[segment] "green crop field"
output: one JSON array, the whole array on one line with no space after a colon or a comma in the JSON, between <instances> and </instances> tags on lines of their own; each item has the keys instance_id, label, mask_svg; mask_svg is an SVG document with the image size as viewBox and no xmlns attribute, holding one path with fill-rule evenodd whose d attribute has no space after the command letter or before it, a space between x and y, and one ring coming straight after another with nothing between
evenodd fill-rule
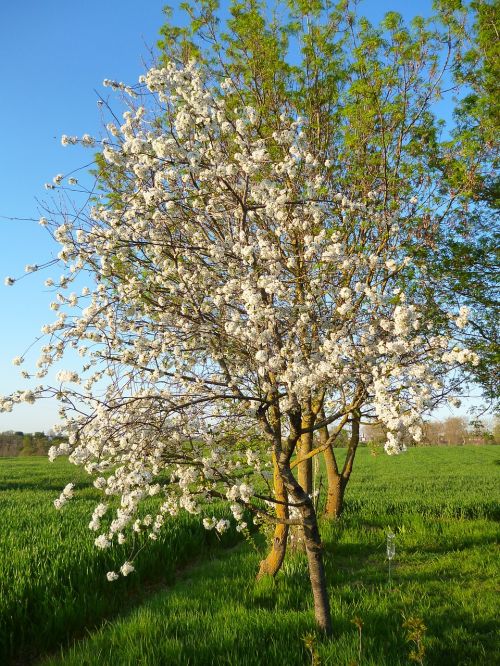
<instances>
[{"instance_id":1,"label":"green crop field","mask_svg":"<svg viewBox=\"0 0 500 666\"><path fill-rule=\"evenodd\" d=\"M322 525L335 635L331 642L322 642L315 634L306 563L301 553L291 555L276 580L254 581L265 543L261 537L252 545L226 533L222 541L200 527L198 519L185 515L167 523L162 539L140 552L135 574L110 585L104 574L124 559L124 552L97 551L87 524L98 495L85 476L62 460L52 465L43 459L0 459L0 663L143 665L169 664L228 665L317 664L391 666L415 663L457 666L463 664L492 666L500 661L497 615L498 557L497 542L500 510L500 448L499 447L414 448L402 457L373 456L361 448L347 495L346 511L340 523ZM77 480L78 496L58 514L51 503L69 480ZM396 533L396 552L390 587L384 540L389 529ZM425 651L411 661L411 651L416 649L407 622L423 625L418 640Z\"/></svg>"},{"instance_id":2,"label":"green crop field","mask_svg":"<svg viewBox=\"0 0 500 666\"><path fill-rule=\"evenodd\" d=\"M185 513L168 523L157 541L148 543L137 563L137 574L110 584L106 578L106 572L120 565L127 558L125 545L117 551L101 551L94 546L95 534L88 529L91 512L101 496L92 486L86 473L61 459L52 464L44 458L0 458L0 664L14 660L23 665L40 654L54 649L69 638L80 635L97 626L106 617L136 603L156 585L171 583L175 578L176 570L187 562L204 555L220 542L213 535L202 528L198 519ZM77 497L59 512L54 509L53 502L68 481L76 481ZM220 543L231 545L236 539L235 534L226 533Z\"/></svg>"}]
</instances>

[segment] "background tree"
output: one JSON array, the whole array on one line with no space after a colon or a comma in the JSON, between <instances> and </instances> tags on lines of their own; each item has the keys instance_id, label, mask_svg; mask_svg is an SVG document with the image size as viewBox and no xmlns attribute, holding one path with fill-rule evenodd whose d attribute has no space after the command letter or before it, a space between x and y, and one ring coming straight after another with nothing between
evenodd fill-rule
<instances>
[{"instance_id":1,"label":"background tree","mask_svg":"<svg viewBox=\"0 0 500 666\"><path fill-rule=\"evenodd\" d=\"M480 418L476 418L471 421L470 425L469 434L468 440L473 444L491 444L495 442L494 436L489 427L489 424Z\"/></svg>"},{"instance_id":2,"label":"background tree","mask_svg":"<svg viewBox=\"0 0 500 666\"><path fill-rule=\"evenodd\" d=\"M226 32L219 27L218 3L211 0L194 4L184 3L189 25L180 28L167 23L161 28L163 59L185 64L192 56L203 61L214 80L227 76L242 82L231 103L246 103L258 110L262 129L274 129L280 115L290 105L310 120L306 129L313 151L325 150L338 185L365 196L377 187L384 191L384 207L399 216L401 199L414 202L404 214L411 215L419 229L406 248L409 255L425 255L427 292L423 294L419 272L404 276L407 284L411 276L434 317L436 334L442 329L440 311L461 306L475 311L471 323L455 333L480 355L478 366L467 365L466 376L479 381L491 399L498 385L497 317L493 283L495 273L497 240L491 234L491 221L479 213L478 192L489 193L486 198L492 201L491 177L486 175L495 153L495 61L491 38L496 28L496 9L489 3L436 2L436 15L427 19L417 17L407 26L397 12L389 12L379 26L373 26L347 2L290 2L278 5L270 17L266 3L253 0L231 3ZM328 503L327 514L337 517L329 508L342 505L343 496L353 465L358 442L354 437L345 467L339 472L334 450L324 450L331 496L340 491L339 499ZM456 109L457 126L451 136L434 111L434 105L453 90L456 94L472 85L477 94L466 96ZM298 466L298 480L309 495L312 490L312 435L305 432L299 444L305 458ZM300 56L290 57L291 43ZM477 125L471 132L471 117Z\"/></svg>"},{"instance_id":3,"label":"background tree","mask_svg":"<svg viewBox=\"0 0 500 666\"><path fill-rule=\"evenodd\" d=\"M444 174L462 211L454 225L436 234L435 243L429 255L430 281L433 296L469 308L471 313L469 324L463 330L462 339L479 354L480 362L476 367L467 367L468 376L482 387L484 397L489 401L491 409L498 409L500 379L499 374L499 302L498 298L500 266L498 249L500 240L498 230L499 187L498 168L498 138L500 59L499 33L500 7L498 3L481 0L469 3L467 21L461 25L449 23L457 34L465 33L464 47L454 54L452 74L454 83L465 91L454 110L454 125L451 129ZM457 3L441 2L437 4L447 16L452 16Z\"/></svg>"},{"instance_id":4,"label":"background tree","mask_svg":"<svg viewBox=\"0 0 500 666\"><path fill-rule=\"evenodd\" d=\"M496 416L493 421L493 425L492 430L494 441L495 444L500 444L500 417Z\"/></svg>"},{"instance_id":5,"label":"background tree","mask_svg":"<svg viewBox=\"0 0 500 666\"><path fill-rule=\"evenodd\" d=\"M33 442L33 436L29 434L25 434L22 439L22 448L20 452L20 456L30 456L35 454L35 448Z\"/></svg>"},{"instance_id":6,"label":"background tree","mask_svg":"<svg viewBox=\"0 0 500 666\"><path fill-rule=\"evenodd\" d=\"M449 417L442 423L442 438L445 443L449 445L462 445L466 443L467 435L467 422L465 418L461 417Z\"/></svg>"},{"instance_id":7,"label":"background tree","mask_svg":"<svg viewBox=\"0 0 500 666\"><path fill-rule=\"evenodd\" d=\"M24 433L11 431L8 431L0 433L0 456L18 456L22 446L23 437Z\"/></svg>"}]
</instances>

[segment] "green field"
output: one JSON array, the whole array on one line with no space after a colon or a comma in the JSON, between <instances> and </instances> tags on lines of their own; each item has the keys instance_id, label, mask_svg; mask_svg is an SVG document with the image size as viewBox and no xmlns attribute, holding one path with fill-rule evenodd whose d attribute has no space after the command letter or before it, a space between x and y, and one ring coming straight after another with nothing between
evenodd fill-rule
<instances>
[{"instance_id":1,"label":"green field","mask_svg":"<svg viewBox=\"0 0 500 666\"><path fill-rule=\"evenodd\" d=\"M44 458L0 458L0 665L15 659L20 664L27 663L39 655L53 650L73 637L84 635L101 623L103 619L138 603L158 585L171 584L175 579L177 570L186 563L207 555L220 545L231 545L236 542L235 534L226 533L221 541L201 527L199 519L185 513L168 523L156 542L149 541L137 563L137 574L110 584L106 579L106 572L120 566L127 557L125 546L114 551L97 549L93 543L96 534L87 529L91 514L101 495L92 486L86 473L61 459L52 464ZM68 481L76 481L77 498L67 504L60 513L54 509L53 502Z\"/></svg>"},{"instance_id":2,"label":"green field","mask_svg":"<svg viewBox=\"0 0 500 666\"><path fill-rule=\"evenodd\" d=\"M276 581L254 582L264 543L258 539L255 547L228 534L222 543L200 527L197 519L186 515L167 524L162 539L141 552L136 574L109 585L104 574L124 559L123 552L97 551L87 524L98 495L80 472L63 461L51 465L43 459L10 459L0 459L0 663L90 664L121 665L191 664L264 665L313 663L303 637L315 631L305 561L301 553L290 556ZM400 457L372 456L362 448L348 491L346 512L340 524L322 526L335 632L333 642L312 638L317 664L391 666L413 663L492 666L500 661L497 638L498 520L500 513L499 447L417 448ZM421 641L426 651L420 663L409 660L412 644L402 623L411 617L425 623ZM51 504L67 481L77 478L80 496L58 514ZM392 587L388 585L385 539L389 529L397 535ZM358 628L354 618L361 621L361 660Z\"/></svg>"}]
</instances>

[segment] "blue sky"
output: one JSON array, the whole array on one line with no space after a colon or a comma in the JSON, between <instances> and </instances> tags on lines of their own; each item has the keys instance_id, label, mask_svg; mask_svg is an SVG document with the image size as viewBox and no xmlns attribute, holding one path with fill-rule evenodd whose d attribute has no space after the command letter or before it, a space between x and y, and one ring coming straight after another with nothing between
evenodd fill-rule
<instances>
[{"instance_id":1,"label":"blue sky","mask_svg":"<svg viewBox=\"0 0 500 666\"><path fill-rule=\"evenodd\" d=\"M106 78L135 82L143 69L143 60L148 60L149 48L154 47L163 18L161 1L114 0L75 2L27 0L23 2L0 2L0 60L3 71L3 98L0 110L0 216L39 218L37 199L45 199L44 182L50 182L55 174L68 171L87 162L90 153L60 146L61 134L97 133L100 125L95 89L102 91L102 80ZM13 357L22 354L40 332L41 326L53 319L49 306L50 296L42 282L53 272L31 274L10 289L2 286L5 275L20 276L28 263L41 263L58 251L48 235L36 222L0 220L0 304L2 315L0 330L0 393L4 394L26 385L11 362ZM48 429L58 419L55 403L19 407L10 414L0 414L0 430L15 429L27 431ZM29 358L34 363L38 355L35 348Z\"/></svg>"},{"instance_id":2,"label":"blue sky","mask_svg":"<svg viewBox=\"0 0 500 666\"><path fill-rule=\"evenodd\" d=\"M73 148L62 148L60 141L61 134L99 134L100 120L95 90L102 92L102 80L107 78L134 83L150 59L150 49L154 48L163 19L161 0L88 0L78 3L59 0L0 2L0 60L3 76L3 98L0 110L0 216L37 219L39 215L37 201L45 198L44 182L50 182L56 173L66 173L88 162L89 153ZM3 287L3 277L23 275L25 264L44 262L58 251L48 235L36 222L0 219L0 306L2 314L0 329L0 395L26 386L11 362L14 356L21 355L39 333L42 325L53 320L49 305L51 297L42 284L51 272L29 275L13 287ZM11 429L27 431L48 430L57 419L57 406L51 403L19 407L10 414L0 414L0 431ZM428 13L431 3L427 0L403 4L394 0L364 0L363 11L370 19L377 20L388 10L395 8L407 17ZM37 357L36 346L29 358L34 364ZM180 3L171 2L175 9Z\"/></svg>"}]
</instances>

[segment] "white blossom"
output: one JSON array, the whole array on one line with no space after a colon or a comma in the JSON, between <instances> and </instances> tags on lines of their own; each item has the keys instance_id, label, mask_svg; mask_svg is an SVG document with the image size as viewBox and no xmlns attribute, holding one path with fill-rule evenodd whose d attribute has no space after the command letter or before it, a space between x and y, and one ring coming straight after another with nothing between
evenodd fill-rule
<instances>
[{"instance_id":1,"label":"white blossom","mask_svg":"<svg viewBox=\"0 0 500 666\"><path fill-rule=\"evenodd\" d=\"M57 373L56 378L57 382L79 382L79 376L77 372L68 370L62 370Z\"/></svg>"},{"instance_id":2,"label":"white blossom","mask_svg":"<svg viewBox=\"0 0 500 666\"><path fill-rule=\"evenodd\" d=\"M106 549L110 547L111 546L111 542L106 534L101 534L100 536L96 538L94 543L98 548L102 549Z\"/></svg>"},{"instance_id":3,"label":"white blossom","mask_svg":"<svg viewBox=\"0 0 500 666\"><path fill-rule=\"evenodd\" d=\"M462 306L460 309L459 315L455 320L455 322L458 328L461 329L465 328L469 318L470 309L466 306Z\"/></svg>"},{"instance_id":4,"label":"white blossom","mask_svg":"<svg viewBox=\"0 0 500 666\"><path fill-rule=\"evenodd\" d=\"M121 572L123 576L127 576L134 571L135 571L135 568L130 562L126 561L120 568L120 572Z\"/></svg>"},{"instance_id":5,"label":"white blossom","mask_svg":"<svg viewBox=\"0 0 500 666\"><path fill-rule=\"evenodd\" d=\"M210 518L204 518L202 522L205 529L209 530L213 529L216 525L218 520L214 517Z\"/></svg>"},{"instance_id":6,"label":"white blossom","mask_svg":"<svg viewBox=\"0 0 500 666\"><path fill-rule=\"evenodd\" d=\"M220 519L215 525L215 529L218 533L222 534L223 533L229 529L230 525L229 521L225 519Z\"/></svg>"}]
</instances>

